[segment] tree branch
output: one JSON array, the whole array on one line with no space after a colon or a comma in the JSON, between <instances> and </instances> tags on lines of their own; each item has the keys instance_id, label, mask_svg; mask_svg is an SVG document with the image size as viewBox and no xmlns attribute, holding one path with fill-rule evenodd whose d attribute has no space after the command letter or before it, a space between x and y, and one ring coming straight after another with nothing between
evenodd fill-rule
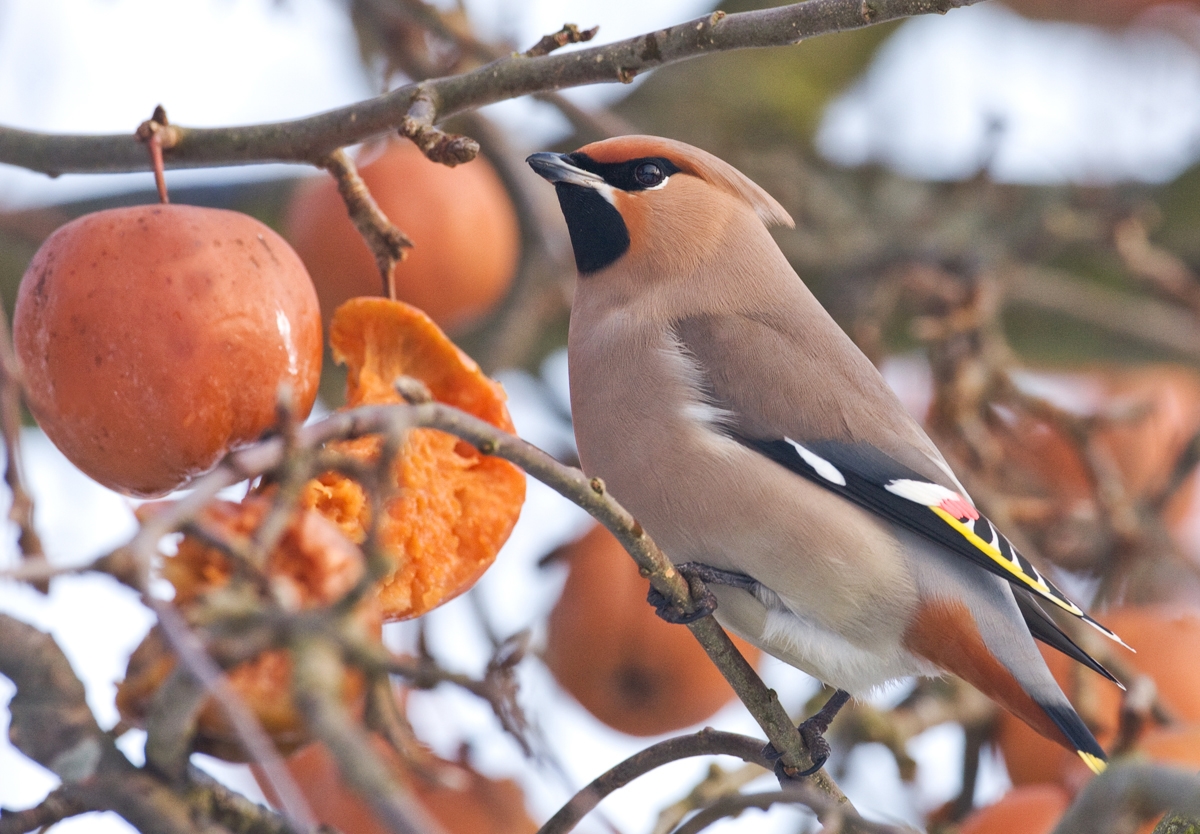
<instances>
[{"instance_id":1,"label":"tree branch","mask_svg":"<svg viewBox=\"0 0 1200 834\"><path fill-rule=\"evenodd\" d=\"M566 834L607 796L641 776L668 763L696 756L713 755L726 755L738 757L745 762L758 765L768 772L774 766L763 754L762 741L745 736L706 728L696 733L668 739L641 750L607 771L577 793L539 830L538 834Z\"/></svg>"},{"instance_id":2,"label":"tree branch","mask_svg":"<svg viewBox=\"0 0 1200 834\"><path fill-rule=\"evenodd\" d=\"M316 162L335 150L399 128L420 92L436 105L431 124L450 115L519 96L591 84L618 81L627 83L642 72L707 54L743 48L792 45L810 37L921 14L937 13L972 4L978 0L810 0L795 5L728 15L715 14L611 44L530 58L518 55L501 59L467 73L404 86L382 96L302 119L257 125L206 129L178 127L177 142L165 153L168 167L195 167L276 162ZM66 135L0 128L0 162L50 174L144 171L147 167L145 150L132 133L115 135Z\"/></svg>"},{"instance_id":3,"label":"tree branch","mask_svg":"<svg viewBox=\"0 0 1200 834\"><path fill-rule=\"evenodd\" d=\"M73 796L69 788L61 787L50 792L41 803L31 808L17 811L0 808L0 834L24 834L51 826L65 819L93 810Z\"/></svg>"},{"instance_id":4,"label":"tree branch","mask_svg":"<svg viewBox=\"0 0 1200 834\"><path fill-rule=\"evenodd\" d=\"M395 298L394 273L396 265L406 257L406 250L413 246L411 239L393 224L377 204L349 156L341 149L332 152L318 163L335 178L339 193L346 205L350 218L372 252L381 276L383 295L388 298Z\"/></svg>"}]
</instances>

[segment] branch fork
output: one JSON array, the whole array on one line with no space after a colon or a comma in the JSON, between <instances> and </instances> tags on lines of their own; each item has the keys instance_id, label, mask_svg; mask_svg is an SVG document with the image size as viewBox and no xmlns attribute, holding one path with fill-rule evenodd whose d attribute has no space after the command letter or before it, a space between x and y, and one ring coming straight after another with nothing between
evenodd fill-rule
<instances>
[{"instance_id":1,"label":"branch fork","mask_svg":"<svg viewBox=\"0 0 1200 834\"><path fill-rule=\"evenodd\" d=\"M475 140L462 135L446 133L434 125L438 115L438 105L431 88L421 85L414 96L411 104L399 127L399 133L414 142L431 161L452 167L472 160L479 154L479 145Z\"/></svg>"}]
</instances>

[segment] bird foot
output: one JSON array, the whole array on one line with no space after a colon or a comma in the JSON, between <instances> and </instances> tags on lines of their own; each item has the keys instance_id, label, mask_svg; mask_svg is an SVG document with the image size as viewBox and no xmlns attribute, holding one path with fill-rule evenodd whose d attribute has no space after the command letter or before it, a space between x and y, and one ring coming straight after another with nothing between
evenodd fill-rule
<instances>
[{"instance_id":1,"label":"bird foot","mask_svg":"<svg viewBox=\"0 0 1200 834\"><path fill-rule=\"evenodd\" d=\"M775 774L780 781L797 780L810 776L820 770L826 763L831 753L830 745L824 736L833 719L850 698L849 692L838 689L818 712L799 725L797 729L806 745L813 763L811 767L802 771L790 772L783 764L780 754L770 742L763 749L763 755L769 760L773 761Z\"/></svg>"},{"instance_id":2,"label":"bird foot","mask_svg":"<svg viewBox=\"0 0 1200 834\"><path fill-rule=\"evenodd\" d=\"M651 585L646 599L655 609L658 616L668 622L679 624L687 624L713 613L717 606L716 598L704 585L711 583L740 587L751 590L758 585L754 580L743 574L718 569L701 563L689 562L675 566L677 571L687 580L693 597L697 602L696 610L685 611L667 599Z\"/></svg>"}]
</instances>

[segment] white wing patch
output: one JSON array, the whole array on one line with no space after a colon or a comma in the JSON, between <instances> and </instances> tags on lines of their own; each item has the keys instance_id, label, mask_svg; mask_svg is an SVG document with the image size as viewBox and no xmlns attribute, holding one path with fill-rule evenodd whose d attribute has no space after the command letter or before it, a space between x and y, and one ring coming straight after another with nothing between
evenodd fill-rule
<instances>
[{"instance_id":1,"label":"white wing patch","mask_svg":"<svg viewBox=\"0 0 1200 834\"><path fill-rule=\"evenodd\" d=\"M974 520L979 518L979 514L969 500L950 489L935 483L910 479L894 479L883 486L886 490L900 497L928 507L938 507L957 518Z\"/></svg>"},{"instance_id":2,"label":"white wing patch","mask_svg":"<svg viewBox=\"0 0 1200 834\"><path fill-rule=\"evenodd\" d=\"M801 457L818 475L826 480L839 486L846 486L847 482L841 471L829 461L789 438L785 437L785 441L792 446Z\"/></svg>"},{"instance_id":3,"label":"white wing patch","mask_svg":"<svg viewBox=\"0 0 1200 834\"><path fill-rule=\"evenodd\" d=\"M897 479L889 482L884 486L887 491L906 499L927 506L938 505L944 500L958 495L946 487L934 483L907 479Z\"/></svg>"}]
</instances>

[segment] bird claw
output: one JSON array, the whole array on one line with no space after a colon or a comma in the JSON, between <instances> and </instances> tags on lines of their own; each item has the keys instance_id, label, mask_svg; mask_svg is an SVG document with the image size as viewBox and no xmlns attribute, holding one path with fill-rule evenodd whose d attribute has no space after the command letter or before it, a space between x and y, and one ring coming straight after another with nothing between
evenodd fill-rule
<instances>
[{"instance_id":1,"label":"bird claw","mask_svg":"<svg viewBox=\"0 0 1200 834\"><path fill-rule=\"evenodd\" d=\"M698 562L685 562L674 567L688 582L692 597L698 607L693 611L687 612L669 601L652 586L647 597L648 602L654 607L659 617L671 623L682 624L691 623L714 612L717 607L716 597L705 586L710 583L740 588L753 594L757 593L759 583L748 575L720 569Z\"/></svg>"},{"instance_id":2,"label":"bird claw","mask_svg":"<svg viewBox=\"0 0 1200 834\"><path fill-rule=\"evenodd\" d=\"M775 774L781 781L802 779L815 773L823 767L831 754L831 748L824 736L835 716L850 698L850 694L839 688L818 712L800 724L797 729L809 752L814 765L802 771L792 772L782 762L781 755L772 743L768 743L762 750L764 757L773 762Z\"/></svg>"},{"instance_id":3,"label":"bird claw","mask_svg":"<svg viewBox=\"0 0 1200 834\"><path fill-rule=\"evenodd\" d=\"M807 747L813 765L806 769L798 771L788 767L782 761L782 755L769 741L764 747L762 751L764 757L774 762L774 773L781 783L800 780L817 773L826 763L831 755L831 747L821 733L810 730L807 721L796 727Z\"/></svg>"},{"instance_id":4,"label":"bird claw","mask_svg":"<svg viewBox=\"0 0 1200 834\"><path fill-rule=\"evenodd\" d=\"M698 596L693 589L692 596L696 604L695 610L687 611L662 595L652 584L647 595L647 600L654 608L657 615L667 622L675 624L689 624L711 614L716 610L717 604L715 596L707 588Z\"/></svg>"}]
</instances>

